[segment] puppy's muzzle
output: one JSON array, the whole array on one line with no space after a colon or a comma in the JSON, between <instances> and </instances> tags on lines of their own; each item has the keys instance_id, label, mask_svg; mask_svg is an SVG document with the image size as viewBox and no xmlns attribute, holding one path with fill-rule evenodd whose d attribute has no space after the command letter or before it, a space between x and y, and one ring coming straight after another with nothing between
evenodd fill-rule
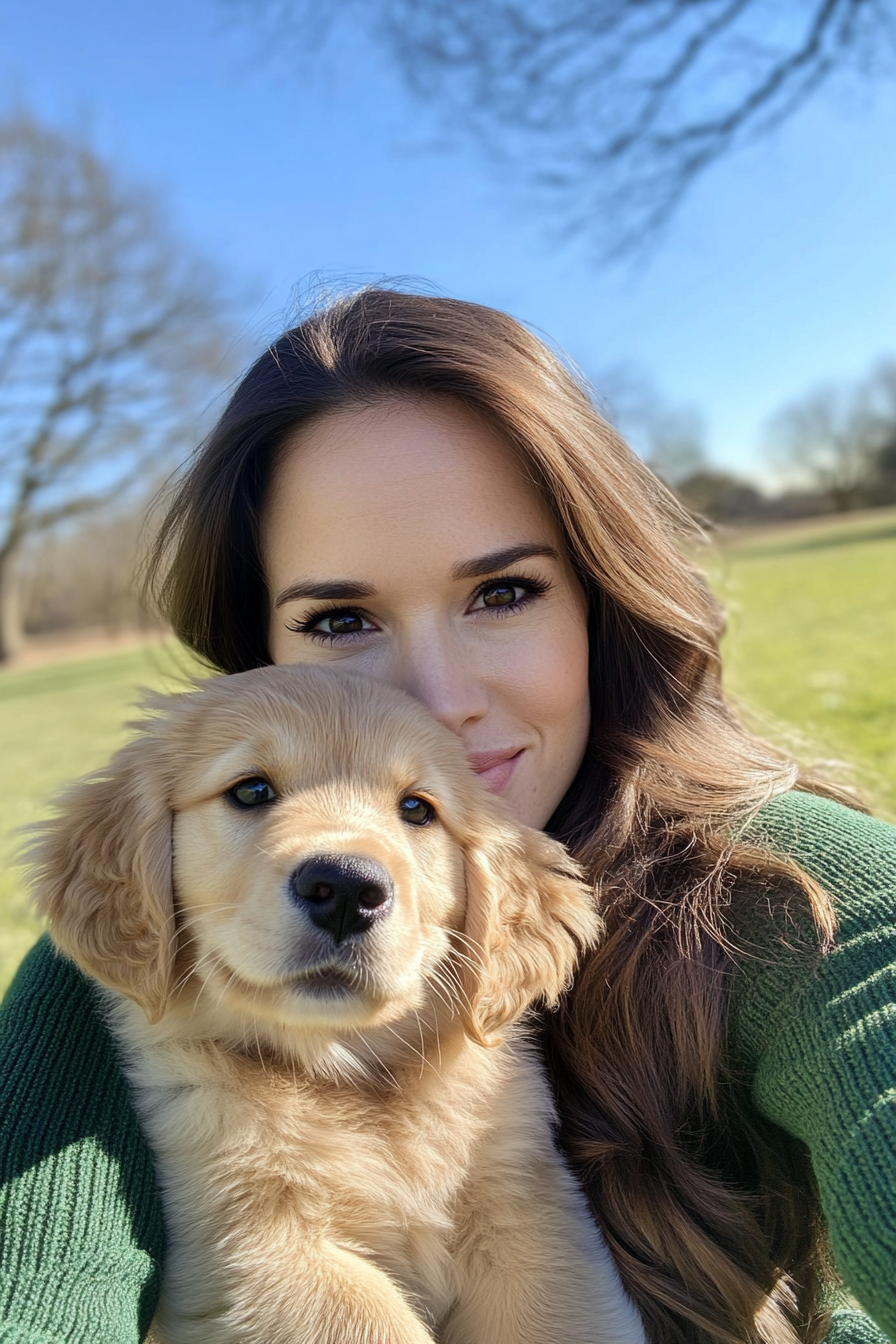
<instances>
[{"instance_id":1,"label":"puppy's muzzle","mask_svg":"<svg viewBox=\"0 0 896 1344\"><path fill-rule=\"evenodd\" d=\"M384 867L374 860L351 855L325 854L313 856L301 864L291 877L291 895L316 927L330 934L337 945L350 935L366 933L373 925L390 914L394 898L392 881Z\"/></svg>"}]
</instances>

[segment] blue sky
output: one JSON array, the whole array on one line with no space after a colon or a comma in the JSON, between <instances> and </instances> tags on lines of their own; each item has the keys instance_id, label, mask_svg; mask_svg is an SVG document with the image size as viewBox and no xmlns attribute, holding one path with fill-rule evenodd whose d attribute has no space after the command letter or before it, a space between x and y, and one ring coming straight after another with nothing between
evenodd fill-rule
<instances>
[{"instance_id":1,"label":"blue sky","mask_svg":"<svg viewBox=\"0 0 896 1344\"><path fill-rule=\"evenodd\" d=\"M601 370L629 364L647 373L670 400L698 407L705 418L709 451L719 466L763 474L763 424L779 406L823 380L858 378L880 355L896 353L896 89L848 87L817 100L778 136L731 157L704 177L652 258L620 271L597 268L582 245L557 243L546 219L500 181L471 145L435 153L433 122L403 92L382 54L359 41L328 53L323 71L309 72L299 60L266 60L245 30L236 29L217 0L155 0L151 6L112 0L0 0L0 105L26 104L49 121L88 128L96 143L131 179L154 187L165 197L179 233L215 259L241 297L240 319L250 340L274 334L288 308L291 289L317 271L335 277L419 276L451 294L504 308L550 334L600 387Z\"/></svg>"}]
</instances>

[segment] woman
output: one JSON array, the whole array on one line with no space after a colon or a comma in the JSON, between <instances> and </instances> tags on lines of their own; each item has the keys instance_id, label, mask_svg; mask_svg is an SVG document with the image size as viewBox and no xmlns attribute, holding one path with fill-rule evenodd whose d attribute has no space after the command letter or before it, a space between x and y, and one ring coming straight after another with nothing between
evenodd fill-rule
<instances>
[{"instance_id":1,"label":"woman","mask_svg":"<svg viewBox=\"0 0 896 1344\"><path fill-rule=\"evenodd\" d=\"M543 1022L543 1046L558 1097L562 1142L655 1344L882 1340L873 1320L852 1309L827 1316L836 1269L881 1328L896 1339L892 1174L896 1118L885 1097L893 1082L895 832L846 807L736 722L720 690L720 611L678 546L688 519L593 409L586 392L542 344L506 315L457 301L372 289L338 301L284 335L249 371L176 496L152 565L162 608L183 640L223 673L272 662L318 661L362 671L408 690L463 739L471 765L523 820L561 836L591 871L609 934L582 969L563 1009ZM163 1244L151 1163L89 988L42 943L27 960L6 1002L1 1083L12 1109L3 1172L8 1243L0 1340L136 1341L152 1316Z\"/></svg>"}]
</instances>

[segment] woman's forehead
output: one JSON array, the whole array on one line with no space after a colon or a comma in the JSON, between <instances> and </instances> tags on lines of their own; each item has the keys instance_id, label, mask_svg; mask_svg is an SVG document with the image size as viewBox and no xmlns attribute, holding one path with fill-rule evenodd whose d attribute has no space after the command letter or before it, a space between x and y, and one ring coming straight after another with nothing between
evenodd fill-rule
<instances>
[{"instance_id":1,"label":"woman's forehead","mask_svg":"<svg viewBox=\"0 0 896 1344\"><path fill-rule=\"evenodd\" d=\"M285 445L276 468L262 518L262 546L267 572L276 581L284 564L332 568L334 561L348 574L351 564L409 558L416 553L450 569L463 561L522 542L561 545L553 518L515 451L490 425L460 403L441 401L391 401L375 406L334 412L313 422Z\"/></svg>"}]
</instances>

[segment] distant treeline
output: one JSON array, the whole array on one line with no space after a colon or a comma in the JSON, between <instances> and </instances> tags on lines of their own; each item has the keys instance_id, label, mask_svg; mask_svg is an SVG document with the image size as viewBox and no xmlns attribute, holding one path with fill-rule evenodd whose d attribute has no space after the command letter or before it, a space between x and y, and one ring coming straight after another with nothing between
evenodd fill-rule
<instances>
[{"instance_id":1,"label":"distant treeline","mask_svg":"<svg viewBox=\"0 0 896 1344\"><path fill-rule=\"evenodd\" d=\"M696 473L673 486L675 493L692 513L715 522L729 524L784 521L867 508L896 504L896 444L894 444L887 462L876 476L868 479L862 486L851 489L847 495L826 490L795 489L775 494L766 493L756 484L730 473L708 469Z\"/></svg>"},{"instance_id":2,"label":"distant treeline","mask_svg":"<svg viewBox=\"0 0 896 1344\"><path fill-rule=\"evenodd\" d=\"M61 532L45 534L33 540L22 560L22 615L26 636L64 634L80 630L101 630L110 635L162 625L139 597L137 572L150 532L145 524L146 502L128 509L83 519Z\"/></svg>"},{"instance_id":3,"label":"distant treeline","mask_svg":"<svg viewBox=\"0 0 896 1344\"><path fill-rule=\"evenodd\" d=\"M766 448L769 460L791 487L773 495L765 492L755 483L712 467L705 459L695 461L693 469L664 472L661 454L657 468L689 509L714 521L732 523L751 520L784 520L896 503L896 361L884 358L863 378L855 383L823 384L780 410L768 424ZM680 451L668 458L674 469L684 460Z\"/></svg>"}]
</instances>

